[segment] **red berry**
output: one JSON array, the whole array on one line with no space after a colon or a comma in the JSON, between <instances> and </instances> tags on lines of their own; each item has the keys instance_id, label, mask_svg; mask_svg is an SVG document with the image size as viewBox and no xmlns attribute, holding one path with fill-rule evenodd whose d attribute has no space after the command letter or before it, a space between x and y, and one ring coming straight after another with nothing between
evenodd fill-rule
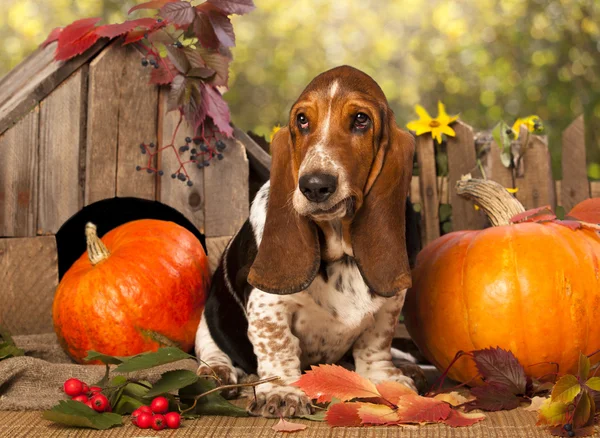
<instances>
[{"instance_id":1,"label":"red berry","mask_svg":"<svg viewBox=\"0 0 600 438\"><path fill-rule=\"evenodd\" d=\"M98 386L92 386L90 387L89 388L89 393L90 391L92 395L98 393L102 391L102 388Z\"/></svg>"},{"instance_id":2,"label":"red berry","mask_svg":"<svg viewBox=\"0 0 600 438\"><path fill-rule=\"evenodd\" d=\"M87 384L83 382L82 394L86 394L86 396L89 392L89 388Z\"/></svg>"},{"instance_id":3,"label":"red berry","mask_svg":"<svg viewBox=\"0 0 600 438\"><path fill-rule=\"evenodd\" d=\"M165 415L165 417L166 423L168 427L172 429L176 429L180 427L181 421L181 417L179 413L175 412L170 412Z\"/></svg>"},{"instance_id":4,"label":"red berry","mask_svg":"<svg viewBox=\"0 0 600 438\"><path fill-rule=\"evenodd\" d=\"M94 407L91 401L92 400L87 400L89 401L85 402L86 405L92 409L94 409Z\"/></svg>"},{"instance_id":5,"label":"red berry","mask_svg":"<svg viewBox=\"0 0 600 438\"><path fill-rule=\"evenodd\" d=\"M87 396L83 394L79 395L74 397L72 397L72 400L80 402L85 403L89 400Z\"/></svg>"},{"instance_id":6,"label":"red berry","mask_svg":"<svg viewBox=\"0 0 600 438\"><path fill-rule=\"evenodd\" d=\"M144 413L139 409L135 409L131 414L131 418L132 424L137 425L137 419L141 413Z\"/></svg>"},{"instance_id":7,"label":"red berry","mask_svg":"<svg viewBox=\"0 0 600 438\"><path fill-rule=\"evenodd\" d=\"M161 396L153 399L150 406L152 411L156 414L163 414L167 412L168 412L168 406L169 402L168 402L167 398Z\"/></svg>"},{"instance_id":8,"label":"red berry","mask_svg":"<svg viewBox=\"0 0 600 438\"><path fill-rule=\"evenodd\" d=\"M68 395L72 397L82 394L83 390L83 381L82 383L79 379L71 378L67 380L66 380L63 386L64 392Z\"/></svg>"},{"instance_id":9,"label":"red berry","mask_svg":"<svg viewBox=\"0 0 600 438\"><path fill-rule=\"evenodd\" d=\"M137 418L137 422L136 424L139 428L144 429L146 429L150 428L153 423L153 415L149 413L145 412L141 412Z\"/></svg>"},{"instance_id":10,"label":"red berry","mask_svg":"<svg viewBox=\"0 0 600 438\"><path fill-rule=\"evenodd\" d=\"M110 407L107 397L100 393L99 394L95 394L90 400L92 404L94 409L98 412L103 412L107 411Z\"/></svg>"},{"instance_id":11,"label":"red berry","mask_svg":"<svg viewBox=\"0 0 600 438\"><path fill-rule=\"evenodd\" d=\"M151 408L149 406L144 405L137 409L141 412L152 414L153 413Z\"/></svg>"},{"instance_id":12,"label":"red berry","mask_svg":"<svg viewBox=\"0 0 600 438\"><path fill-rule=\"evenodd\" d=\"M166 422L165 417L161 414L155 414L152 419L152 428L155 430L163 430L166 426Z\"/></svg>"}]
</instances>

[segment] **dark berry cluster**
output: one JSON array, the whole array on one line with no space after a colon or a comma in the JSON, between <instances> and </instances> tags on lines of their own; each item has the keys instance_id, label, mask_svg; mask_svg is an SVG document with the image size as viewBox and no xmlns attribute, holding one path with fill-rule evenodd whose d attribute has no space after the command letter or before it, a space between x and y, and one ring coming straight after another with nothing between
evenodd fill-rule
<instances>
[{"instance_id":1,"label":"dark berry cluster","mask_svg":"<svg viewBox=\"0 0 600 438\"><path fill-rule=\"evenodd\" d=\"M150 58L145 57L141 59L141 64L143 67L147 67L149 65L157 69L159 68L159 63L158 65L157 57L148 57Z\"/></svg>"}]
</instances>

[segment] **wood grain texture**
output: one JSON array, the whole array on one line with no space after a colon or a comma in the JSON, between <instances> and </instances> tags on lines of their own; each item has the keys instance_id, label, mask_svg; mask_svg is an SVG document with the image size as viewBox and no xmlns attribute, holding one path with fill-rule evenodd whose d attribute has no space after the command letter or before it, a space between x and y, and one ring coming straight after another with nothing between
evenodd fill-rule
<instances>
[{"instance_id":1,"label":"wood grain texture","mask_svg":"<svg viewBox=\"0 0 600 438\"><path fill-rule=\"evenodd\" d=\"M456 137L448 137L447 154L448 152L448 184L449 200L452 207L452 227L454 231L471 229L482 229L485 223L485 218L480 211L474 210L472 202L461 197L456 193L455 186L457 181L460 181L462 175L473 172L477 165L473 131L471 127L458 120L453 126L456 133Z\"/></svg>"},{"instance_id":2,"label":"wood grain texture","mask_svg":"<svg viewBox=\"0 0 600 438\"><path fill-rule=\"evenodd\" d=\"M210 237L206 239L206 243L207 247L209 262L209 267L211 275L212 275L218 266L222 255L229 242L233 236L223 236L221 237Z\"/></svg>"},{"instance_id":3,"label":"wood grain texture","mask_svg":"<svg viewBox=\"0 0 600 438\"><path fill-rule=\"evenodd\" d=\"M501 159L501 150L494 140L492 140L489 146L489 150L482 159L484 170L486 174L486 178L497 182L507 188L513 188L514 186L513 175L512 170L503 165Z\"/></svg>"},{"instance_id":4,"label":"wood grain texture","mask_svg":"<svg viewBox=\"0 0 600 438\"><path fill-rule=\"evenodd\" d=\"M205 203L204 213L205 219L205 236L210 237L231 236L235 234L249 216L249 193L248 189L249 167L245 149L242 143L233 138L223 140L227 146L223 154L223 160L213 160L210 166L204 169L204 181Z\"/></svg>"},{"instance_id":5,"label":"wood grain texture","mask_svg":"<svg viewBox=\"0 0 600 438\"><path fill-rule=\"evenodd\" d=\"M420 196L422 224L422 240L423 246L440 236L439 211L439 200L437 186L437 182L435 158L435 151L433 142L433 138L429 135L416 136L416 151L419 170Z\"/></svg>"},{"instance_id":6,"label":"wood grain texture","mask_svg":"<svg viewBox=\"0 0 600 438\"><path fill-rule=\"evenodd\" d=\"M585 128L583 115L579 115L563 132L562 137L562 173L561 196L561 204L568 212L578 203L590 197L590 189L587 172L585 141Z\"/></svg>"},{"instance_id":7,"label":"wood grain texture","mask_svg":"<svg viewBox=\"0 0 600 438\"><path fill-rule=\"evenodd\" d=\"M0 149L1 153L0 166L0 237L16 237L35 236L36 232L37 210L38 141L39 113L39 107L36 106L32 111L20 120L17 124L0 136Z\"/></svg>"},{"instance_id":8,"label":"wood grain texture","mask_svg":"<svg viewBox=\"0 0 600 438\"><path fill-rule=\"evenodd\" d=\"M131 46L118 47L123 52L122 69L122 76L119 82L113 85L118 91L119 101L118 124L118 140L116 190L117 196L122 197L132 196L152 200L156 199L156 174L149 174L145 171L135 172L136 165L146 166L147 156L140 153L139 144L143 142L157 144L158 87L149 83L150 75L150 68L144 68L140 63L142 55Z\"/></svg>"},{"instance_id":9,"label":"wood grain texture","mask_svg":"<svg viewBox=\"0 0 600 438\"><path fill-rule=\"evenodd\" d=\"M14 91L4 92L0 97L0 133L2 133L17 122L77 69L94 57L109 42L104 37L83 54L75 57L68 61L55 62L51 59L57 44L53 43L36 52L23 62L23 67L17 66L14 73L1 82L1 88L7 88Z\"/></svg>"},{"instance_id":10,"label":"wood grain texture","mask_svg":"<svg viewBox=\"0 0 600 438\"><path fill-rule=\"evenodd\" d=\"M5 326L13 335L26 334L45 333L53 331L52 318L52 304L55 290L58 284L58 270L56 244L54 236L40 236L35 237L8 239L0 239L0 287L0 325Z\"/></svg>"},{"instance_id":11,"label":"wood grain texture","mask_svg":"<svg viewBox=\"0 0 600 438\"><path fill-rule=\"evenodd\" d=\"M158 200L174 208L180 212L197 227L200 232L204 233L204 171L191 164L185 167L194 185L190 187L185 183L170 176L180 167L174 150L169 148L159 154L159 168L164 171L164 175L158 179ZM159 105L159 120L158 124L159 134L159 145L163 147L172 143L174 130L180 119L180 114L176 111L166 112L167 105L168 89L164 88L160 90ZM185 137L193 137L193 129L183 120L173 143L177 148L185 143ZM187 158L190 152L185 152Z\"/></svg>"},{"instance_id":12,"label":"wood grain texture","mask_svg":"<svg viewBox=\"0 0 600 438\"><path fill-rule=\"evenodd\" d=\"M80 181L80 155L85 143L85 125L87 93L87 66L83 66L72 75L40 103L40 127L38 205L37 234L55 234L65 221L83 207L83 187Z\"/></svg>"},{"instance_id":13,"label":"wood grain texture","mask_svg":"<svg viewBox=\"0 0 600 438\"><path fill-rule=\"evenodd\" d=\"M246 149L250 167L254 171L256 172L259 177L265 181L269 179L270 175L271 161L271 156L247 134L237 127L234 127L234 136L243 144Z\"/></svg>"},{"instance_id":14,"label":"wood grain texture","mask_svg":"<svg viewBox=\"0 0 600 438\"><path fill-rule=\"evenodd\" d=\"M515 184L518 189L516 196L526 209L530 209L548 205L555 209L556 205L555 185L552 178L551 165L551 160L546 138L528 133L525 127L522 125L519 135L519 140L521 144L521 153L524 154L522 159L523 163L524 177L516 177Z\"/></svg>"}]
</instances>

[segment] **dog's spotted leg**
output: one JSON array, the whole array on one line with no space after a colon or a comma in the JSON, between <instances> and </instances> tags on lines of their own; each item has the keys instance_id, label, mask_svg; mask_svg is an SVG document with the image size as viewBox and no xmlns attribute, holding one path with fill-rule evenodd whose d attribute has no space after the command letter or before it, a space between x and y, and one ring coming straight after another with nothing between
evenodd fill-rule
<instances>
[{"instance_id":1,"label":"dog's spotted leg","mask_svg":"<svg viewBox=\"0 0 600 438\"><path fill-rule=\"evenodd\" d=\"M248 336L254 348L258 363L258 375L260 379L276 376L280 377L280 380L259 385L255 388L256 398L251 400L247 409L250 414L272 418L297 416L312 413L311 400L299 389L289 385L300 378L300 344L298 338L294 336L291 330L292 318L294 305L284 296L266 293L256 289L250 295L247 307L248 321L249 325Z\"/></svg>"},{"instance_id":2,"label":"dog's spotted leg","mask_svg":"<svg viewBox=\"0 0 600 438\"><path fill-rule=\"evenodd\" d=\"M198 328L195 340L195 351L200 365L196 373L200 376L214 376L215 373L222 385L236 384L238 380L237 372L230 358L217 346L212 337L209 330L203 312L201 321ZM235 388L222 391L222 395L227 398L232 398L238 395L239 389Z\"/></svg>"},{"instance_id":3,"label":"dog's spotted leg","mask_svg":"<svg viewBox=\"0 0 600 438\"><path fill-rule=\"evenodd\" d=\"M355 360L356 372L376 383L388 380L397 381L416 391L415 382L392 363L391 345L395 329L404 301L406 291L402 291L395 296L388 298L386 302L374 316L373 324L362 333L353 346L353 355Z\"/></svg>"}]
</instances>

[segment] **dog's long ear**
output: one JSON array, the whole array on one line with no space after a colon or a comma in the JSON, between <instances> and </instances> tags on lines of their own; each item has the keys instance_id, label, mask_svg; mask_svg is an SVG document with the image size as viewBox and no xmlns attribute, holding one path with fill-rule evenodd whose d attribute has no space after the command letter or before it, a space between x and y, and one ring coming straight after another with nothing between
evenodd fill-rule
<instances>
[{"instance_id":1,"label":"dog's long ear","mask_svg":"<svg viewBox=\"0 0 600 438\"><path fill-rule=\"evenodd\" d=\"M292 198L296 185L297 167L293 162L292 143L289 130L286 126L277 132L271 144L272 159L269 196L264 230L257 254L248 276L248 283L262 291L280 294L290 294L304 290L309 286L317 274L320 266L320 251L317 227L311 220L297 214L293 207Z\"/></svg>"},{"instance_id":2,"label":"dog's long ear","mask_svg":"<svg viewBox=\"0 0 600 438\"><path fill-rule=\"evenodd\" d=\"M367 181L364 200L351 225L351 237L354 256L363 278L370 289L376 294L387 297L411 286L411 277L405 237L405 218L406 202L412 174L414 147L414 140L412 135L399 129L396 124L393 113L389 108L385 110L386 117L382 122L381 136L378 150Z\"/></svg>"}]
</instances>

